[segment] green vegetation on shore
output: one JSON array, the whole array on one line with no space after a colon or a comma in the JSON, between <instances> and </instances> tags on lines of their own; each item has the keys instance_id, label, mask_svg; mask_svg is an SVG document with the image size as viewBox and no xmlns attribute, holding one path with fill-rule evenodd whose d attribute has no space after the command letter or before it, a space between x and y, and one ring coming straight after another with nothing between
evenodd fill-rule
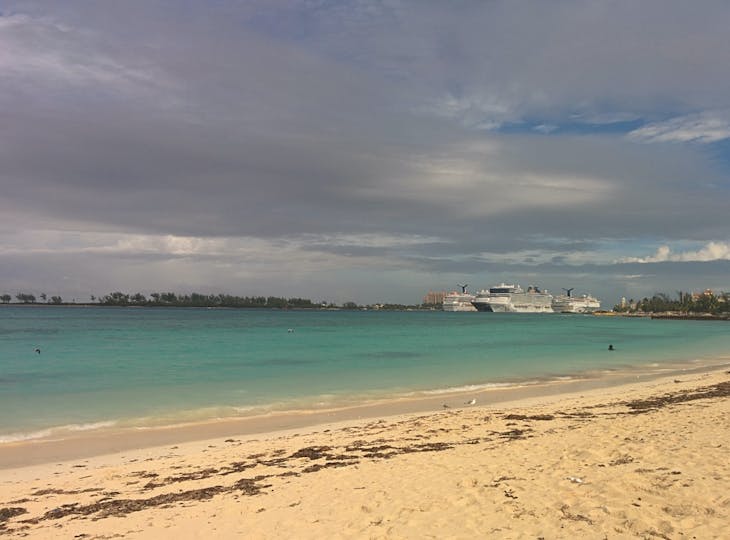
<instances>
[{"instance_id":1,"label":"green vegetation on shore","mask_svg":"<svg viewBox=\"0 0 730 540\"><path fill-rule=\"evenodd\" d=\"M694 294L678 291L676 300L663 293L658 293L650 298L646 298L636 301L631 299L624 305L614 305L614 311L621 313L662 313L695 314L726 315L730 314L730 293L726 292L715 294L709 291L699 294Z\"/></svg>"},{"instance_id":2,"label":"green vegetation on shore","mask_svg":"<svg viewBox=\"0 0 730 540\"><path fill-rule=\"evenodd\" d=\"M225 308L258 308L281 309L333 309L356 310L366 309L385 310L436 309L432 305L381 304L362 306L350 301L339 305L324 301L316 303L304 298L289 298L269 296L237 296L226 294L178 294L171 292L154 292L147 296L139 292L131 294L117 291L100 297L92 295L89 302L64 302L60 296L48 296L44 293L37 299L35 295L28 293L19 293L15 295L15 305L86 305L109 306L166 307L202 307ZM10 304L14 297L8 294L1 294L0 299L1 304Z\"/></svg>"}]
</instances>

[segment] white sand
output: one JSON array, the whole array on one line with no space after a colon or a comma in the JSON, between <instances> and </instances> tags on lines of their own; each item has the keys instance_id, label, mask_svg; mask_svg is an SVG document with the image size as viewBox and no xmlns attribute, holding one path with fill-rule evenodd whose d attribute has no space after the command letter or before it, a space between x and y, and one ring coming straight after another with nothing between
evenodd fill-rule
<instances>
[{"instance_id":1,"label":"white sand","mask_svg":"<svg viewBox=\"0 0 730 540\"><path fill-rule=\"evenodd\" d=\"M727 538L730 519L730 374L722 370L558 396L533 397L517 403L444 409L440 411L321 426L300 431L182 443L56 463L0 470L0 537L61 538L535 538ZM652 408L632 408L627 402L665 395L676 398L654 402Z\"/></svg>"}]
</instances>

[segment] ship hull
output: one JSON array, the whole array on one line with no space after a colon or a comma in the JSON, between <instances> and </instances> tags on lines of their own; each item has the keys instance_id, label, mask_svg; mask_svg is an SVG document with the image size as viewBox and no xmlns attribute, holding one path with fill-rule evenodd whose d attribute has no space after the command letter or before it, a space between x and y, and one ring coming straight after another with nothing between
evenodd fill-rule
<instances>
[{"instance_id":1,"label":"ship hull","mask_svg":"<svg viewBox=\"0 0 730 540\"><path fill-rule=\"evenodd\" d=\"M505 313L554 313L550 301L550 297L546 295L535 298L509 298L505 297L489 298L477 298L472 303L477 310L482 312Z\"/></svg>"},{"instance_id":2,"label":"ship hull","mask_svg":"<svg viewBox=\"0 0 730 540\"><path fill-rule=\"evenodd\" d=\"M579 314L584 313L592 313L600 309L600 301L592 297L586 295L585 297L559 297L553 300L552 308L555 312L562 313L575 313Z\"/></svg>"},{"instance_id":3,"label":"ship hull","mask_svg":"<svg viewBox=\"0 0 730 540\"><path fill-rule=\"evenodd\" d=\"M518 285L508 285L503 283L500 285L483 291L471 302L478 311L500 313L553 313L552 304L553 296L540 290L536 287L530 287L526 292Z\"/></svg>"},{"instance_id":4,"label":"ship hull","mask_svg":"<svg viewBox=\"0 0 730 540\"><path fill-rule=\"evenodd\" d=\"M507 312L505 306L501 306L493 305L487 302L478 302L476 301L472 303L476 310L480 312Z\"/></svg>"},{"instance_id":5,"label":"ship hull","mask_svg":"<svg viewBox=\"0 0 730 540\"><path fill-rule=\"evenodd\" d=\"M442 307L443 311L448 312L473 312L478 310L472 303L456 303L450 304L444 303Z\"/></svg>"},{"instance_id":6,"label":"ship hull","mask_svg":"<svg viewBox=\"0 0 730 540\"><path fill-rule=\"evenodd\" d=\"M477 311L472 303L475 297L473 295L467 294L449 293L444 299L442 305L443 311L450 312L472 312Z\"/></svg>"}]
</instances>

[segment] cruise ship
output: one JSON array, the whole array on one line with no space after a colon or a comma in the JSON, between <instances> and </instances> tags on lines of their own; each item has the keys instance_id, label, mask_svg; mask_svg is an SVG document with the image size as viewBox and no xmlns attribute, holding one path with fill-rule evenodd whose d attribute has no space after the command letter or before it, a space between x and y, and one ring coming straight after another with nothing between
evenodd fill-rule
<instances>
[{"instance_id":1,"label":"cruise ship","mask_svg":"<svg viewBox=\"0 0 730 540\"><path fill-rule=\"evenodd\" d=\"M476 296L466 292L466 287L469 285L459 285L462 291L451 291L444 296L442 307L443 311L456 312L470 312L477 311L477 309L472 303Z\"/></svg>"},{"instance_id":2,"label":"cruise ship","mask_svg":"<svg viewBox=\"0 0 730 540\"><path fill-rule=\"evenodd\" d=\"M565 294L554 297L552 301L552 307L553 311L561 313L591 313L600 309L600 301L589 294L585 294L578 296L571 295L573 288L565 289L564 287Z\"/></svg>"},{"instance_id":3,"label":"cruise ship","mask_svg":"<svg viewBox=\"0 0 730 540\"><path fill-rule=\"evenodd\" d=\"M515 285L503 283L487 290L480 291L472 302L473 306L479 311L492 312L541 313L552 313L552 296L545 291L541 291L538 287L531 286L525 291L519 285Z\"/></svg>"}]
</instances>

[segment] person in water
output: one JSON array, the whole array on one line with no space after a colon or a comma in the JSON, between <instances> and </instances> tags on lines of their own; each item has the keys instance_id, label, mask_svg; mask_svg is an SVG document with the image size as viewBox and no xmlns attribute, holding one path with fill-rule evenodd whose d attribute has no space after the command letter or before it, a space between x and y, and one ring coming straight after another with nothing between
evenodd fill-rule
<instances>
[{"instance_id":1,"label":"person in water","mask_svg":"<svg viewBox=\"0 0 730 540\"><path fill-rule=\"evenodd\" d=\"M614 348L612 344L609 344L608 349L610 351L614 351Z\"/></svg>"}]
</instances>

